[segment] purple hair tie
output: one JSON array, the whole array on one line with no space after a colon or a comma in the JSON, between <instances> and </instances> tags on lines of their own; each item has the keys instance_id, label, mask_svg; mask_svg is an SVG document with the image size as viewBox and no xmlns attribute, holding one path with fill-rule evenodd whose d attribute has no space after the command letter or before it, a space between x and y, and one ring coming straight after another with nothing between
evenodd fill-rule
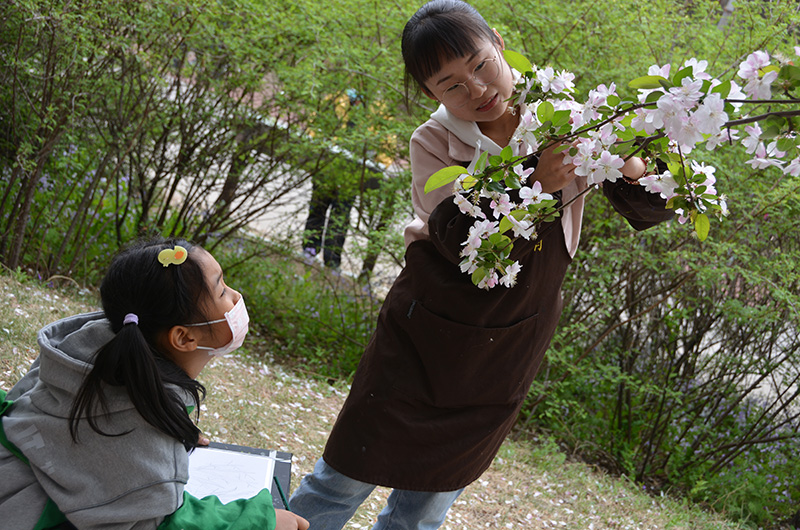
<instances>
[{"instance_id":1,"label":"purple hair tie","mask_svg":"<svg viewBox=\"0 0 800 530\"><path fill-rule=\"evenodd\" d=\"M139 320L137 315L132 313L128 313L130 314L126 314L123 321L123 325L131 324L135 324L138 325Z\"/></svg>"}]
</instances>

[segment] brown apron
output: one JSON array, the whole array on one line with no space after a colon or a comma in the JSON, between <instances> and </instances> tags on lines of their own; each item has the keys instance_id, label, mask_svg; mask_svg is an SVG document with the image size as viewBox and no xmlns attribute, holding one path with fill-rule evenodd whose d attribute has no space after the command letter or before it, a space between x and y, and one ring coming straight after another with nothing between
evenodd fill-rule
<instances>
[{"instance_id":1,"label":"brown apron","mask_svg":"<svg viewBox=\"0 0 800 530\"><path fill-rule=\"evenodd\" d=\"M556 328L562 308L560 289L570 258L565 245L560 219L539 228L540 238L533 242L518 240L511 256L523 265L514 288L498 286L488 291L477 288L457 266L459 249L473 220L459 213L452 201L444 201L432 214L429 223L432 239L415 241L406 250L406 266L395 281L380 311L377 327L357 369L352 388L328 440L323 457L330 466L353 479L393 488L422 491L450 491L462 488L478 478L491 463L506 435L511 429Z\"/></svg>"}]
</instances>

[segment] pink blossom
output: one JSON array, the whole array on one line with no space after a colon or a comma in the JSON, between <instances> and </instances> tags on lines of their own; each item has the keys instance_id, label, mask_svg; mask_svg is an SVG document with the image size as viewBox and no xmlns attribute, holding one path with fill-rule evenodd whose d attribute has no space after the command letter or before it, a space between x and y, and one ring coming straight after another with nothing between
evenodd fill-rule
<instances>
[{"instance_id":1,"label":"pink blossom","mask_svg":"<svg viewBox=\"0 0 800 530\"><path fill-rule=\"evenodd\" d=\"M538 139L535 135L535 131L539 128L541 124L539 124L532 112L526 110L520 118L520 122L513 134L511 142L521 143L524 142L530 147L531 151L535 151L539 149L540 143Z\"/></svg>"},{"instance_id":2,"label":"pink blossom","mask_svg":"<svg viewBox=\"0 0 800 530\"><path fill-rule=\"evenodd\" d=\"M492 208L495 218L498 219L505 215L509 214L515 205L510 201L510 197L504 193L502 194L496 194L492 201L490 203L490 207Z\"/></svg>"},{"instance_id":3,"label":"pink blossom","mask_svg":"<svg viewBox=\"0 0 800 530\"><path fill-rule=\"evenodd\" d=\"M669 91L674 97L676 101L680 102L686 108L692 108L703 95L702 89L703 85L703 81L699 79L693 79L689 77L686 77L681 80L681 87L671 87Z\"/></svg>"},{"instance_id":4,"label":"pink blossom","mask_svg":"<svg viewBox=\"0 0 800 530\"><path fill-rule=\"evenodd\" d=\"M454 194L454 203L458 206L461 213L473 217L478 218L485 219L485 215L481 209L476 205L469 201L466 197L459 193Z\"/></svg>"},{"instance_id":5,"label":"pink blossom","mask_svg":"<svg viewBox=\"0 0 800 530\"><path fill-rule=\"evenodd\" d=\"M680 101L671 94L666 94L657 101L656 108L646 119L655 129L668 128L679 128L683 118L688 118L688 113ZM672 122L672 127L669 126Z\"/></svg>"},{"instance_id":6,"label":"pink blossom","mask_svg":"<svg viewBox=\"0 0 800 530\"><path fill-rule=\"evenodd\" d=\"M800 176L800 156L791 161L783 168L783 172L788 175L795 177ZM796 47L796 49L800 49L800 47ZM797 54L800 55L800 52Z\"/></svg>"},{"instance_id":7,"label":"pink blossom","mask_svg":"<svg viewBox=\"0 0 800 530\"><path fill-rule=\"evenodd\" d=\"M526 79L526 83L523 89L519 91L519 94L514 106L526 105L526 99L529 92L535 83L537 79Z\"/></svg>"},{"instance_id":8,"label":"pink blossom","mask_svg":"<svg viewBox=\"0 0 800 530\"><path fill-rule=\"evenodd\" d=\"M716 168L696 161L691 161L690 168L695 175L705 175L705 180L698 186L705 186L707 189L705 193L716 194L716 190L714 186L716 179L714 175Z\"/></svg>"},{"instance_id":9,"label":"pink blossom","mask_svg":"<svg viewBox=\"0 0 800 530\"><path fill-rule=\"evenodd\" d=\"M575 171L576 175L581 176L588 176L591 172L595 147L595 141L590 138L579 138L575 145L577 151L574 156L565 151L563 162L565 165L570 163L576 166Z\"/></svg>"},{"instance_id":10,"label":"pink blossom","mask_svg":"<svg viewBox=\"0 0 800 530\"><path fill-rule=\"evenodd\" d=\"M478 268L477 259L478 253L476 249L472 249L468 252L466 252L466 249L462 249L461 256L465 258L460 264L460 269L462 273L472 274Z\"/></svg>"},{"instance_id":11,"label":"pink blossom","mask_svg":"<svg viewBox=\"0 0 800 530\"><path fill-rule=\"evenodd\" d=\"M742 89L735 81L731 80L731 87L727 99L732 100L743 100L748 98ZM732 102L731 105L738 111L742 107L743 103L737 102Z\"/></svg>"},{"instance_id":12,"label":"pink blossom","mask_svg":"<svg viewBox=\"0 0 800 530\"><path fill-rule=\"evenodd\" d=\"M518 220L513 216L506 216L512 226L512 229L515 237L521 237L528 239L536 233L536 225L525 219Z\"/></svg>"},{"instance_id":13,"label":"pink blossom","mask_svg":"<svg viewBox=\"0 0 800 530\"><path fill-rule=\"evenodd\" d=\"M669 79L670 73L670 64L663 65L665 66L651 65L648 69L648 75L653 76L660 76Z\"/></svg>"},{"instance_id":14,"label":"pink blossom","mask_svg":"<svg viewBox=\"0 0 800 530\"><path fill-rule=\"evenodd\" d=\"M522 205L526 206L530 204L536 204L546 200L552 199L552 195L548 193L542 193L542 188L541 184L538 180L533 183L531 187L522 187L519 191L520 198L523 199Z\"/></svg>"},{"instance_id":15,"label":"pink blossom","mask_svg":"<svg viewBox=\"0 0 800 530\"><path fill-rule=\"evenodd\" d=\"M556 75L551 84L551 91L557 94L571 91L574 87L573 81L575 77L573 73L563 70Z\"/></svg>"},{"instance_id":16,"label":"pink blossom","mask_svg":"<svg viewBox=\"0 0 800 530\"><path fill-rule=\"evenodd\" d=\"M685 153L690 152L696 144L702 141L703 137L698 128L696 121L687 116L683 116L678 119L672 119L665 127L665 132L669 138L677 143Z\"/></svg>"},{"instance_id":17,"label":"pink blossom","mask_svg":"<svg viewBox=\"0 0 800 530\"><path fill-rule=\"evenodd\" d=\"M712 79L712 76L705 72L709 61L703 60L698 61L696 58L691 58L684 63L684 67L692 67L692 75L695 79L708 80Z\"/></svg>"},{"instance_id":18,"label":"pink blossom","mask_svg":"<svg viewBox=\"0 0 800 530\"><path fill-rule=\"evenodd\" d=\"M599 158L595 162L591 175L589 176L588 183L593 184L605 181L614 182L622 175L621 169L624 165L624 161L620 156L612 154L608 151L604 150Z\"/></svg>"},{"instance_id":19,"label":"pink blossom","mask_svg":"<svg viewBox=\"0 0 800 530\"><path fill-rule=\"evenodd\" d=\"M738 72L739 77L750 80L759 78L759 70L769 64L769 56L766 52L759 50L748 56L747 59L740 64Z\"/></svg>"},{"instance_id":20,"label":"pink blossom","mask_svg":"<svg viewBox=\"0 0 800 530\"><path fill-rule=\"evenodd\" d=\"M536 78L542 86L542 91L547 92L551 90L551 84L555 77L555 70L549 66L544 68L535 69Z\"/></svg>"},{"instance_id":21,"label":"pink blossom","mask_svg":"<svg viewBox=\"0 0 800 530\"><path fill-rule=\"evenodd\" d=\"M744 88L745 93L754 99L769 99L771 96L771 85L778 76L778 71L770 71L760 78L753 78L748 81Z\"/></svg>"},{"instance_id":22,"label":"pink blossom","mask_svg":"<svg viewBox=\"0 0 800 530\"><path fill-rule=\"evenodd\" d=\"M498 283L498 275L496 269L490 269L487 273L485 277L478 283L477 287L483 289L487 290L495 287Z\"/></svg>"},{"instance_id":23,"label":"pink blossom","mask_svg":"<svg viewBox=\"0 0 800 530\"><path fill-rule=\"evenodd\" d=\"M714 149L723 143L727 143L738 139L738 134L736 131L728 129L724 129L719 132L719 134L710 136L706 141L706 149L710 151Z\"/></svg>"},{"instance_id":24,"label":"pink blossom","mask_svg":"<svg viewBox=\"0 0 800 530\"><path fill-rule=\"evenodd\" d=\"M516 278L518 274L522 267L517 260L513 263L505 268L505 272L504 276L500 280L500 284L508 288L513 287L516 283Z\"/></svg>"},{"instance_id":25,"label":"pink blossom","mask_svg":"<svg viewBox=\"0 0 800 530\"><path fill-rule=\"evenodd\" d=\"M645 187L646 190L651 193L659 193L663 198L668 199L674 196L674 191L679 186L673 175L668 170L666 172L643 177L638 180L639 184Z\"/></svg>"},{"instance_id":26,"label":"pink blossom","mask_svg":"<svg viewBox=\"0 0 800 530\"><path fill-rule=\"evenodd\" d=\"M529 175L535 170L531 167L524 169L522 164L519 164L513 167L514 173L518 176L519 182L522 183L526 182Z\"/></svg>"},{"instance_id":27,"label":"pink blossom","mask_svg":"<svg viewBox=\"0 0 800 530\"><path fill-rule=\"evenodd\" d=\"M725 103L717 92L707 96L699 108L694 115L694 119L698 130L703 134L718 135L725 124L728 120L728 116L724 111Z\"/></svg>"},{"instance_id":28,"label":"pink blossom","mask_svg":"<svg viewBox=\"0 0 800 530\"><path fill-rule=\"evenodd\" d=\"M615 127L613 123L607 123L598 130L592 131L589 132L590 137L594 139L596 143L596 147L598 148L602 147L606 149L615 144L617 140L617 137L615 133Z\"/></svg>"},{"instance_id":29,"label":"pink blossom","mask_svg":"<svg viewBox=\"0 0 800 530\"><path fill-rule=\"evenodd\" d=\"M760 143L760 136L762 133L759 123L754 123L752 126L748 125L744 128L748 136L741 141L742 145L746 148L746 153L750 154L754 153L756 149Z\"/></svg>"},{"instance_id":30,"label":"pink blossom","mask_svg":"<svg viewBox=\"0 0 800 530\"><path fill-rule=\"evenodd\" d=\"M762 141L756 149L754 158L745 162L750 165L753 169L765 169L772 166L779 167L783 165L782 161L772 157L777 155L781 156L786 153L783 153L774 149L767 149L767 148Z\"/></svg>"}]
</instances>

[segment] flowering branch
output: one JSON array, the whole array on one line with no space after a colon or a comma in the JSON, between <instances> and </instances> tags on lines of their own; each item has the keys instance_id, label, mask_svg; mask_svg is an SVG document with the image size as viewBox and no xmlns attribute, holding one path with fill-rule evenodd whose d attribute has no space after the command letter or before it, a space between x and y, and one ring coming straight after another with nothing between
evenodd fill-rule
<instances>
[{"instance_id":1,"label":"flowering branch","mask_svg":"<svg viewBox=\"0 0 800 530\"><path fill-rule=\"evenodd\" d=\"M561 205L549 194L542 192L540 182L527 183L533 169L524 169L523 162L554 144L563 144L564 162L574 164L576 175L585 178L588 185L581 195L605 181L613 182L622 177L621 168L630 157L641 156L647 160L647 175L637 180L648 192L660 194L682 223L690 223L699 240L707 239L710 229L709 214L720 218L728 215L727 198L716 190L715 168L687 158L700 145L709 150L737 141L753 159L746 161L754 170L778 166L787 176L800 177L800 150L795 117L800 116L799 110L774 111L731 119L746 104L798 104L797 98L772 99L773 85L788 96L800 86L800 69L788 62L773 64L767 52L756 51L739 65L738 76L745 84L741 87L733 80L720 81L704 71L708 62L691 59L673 73L670 65L649 67L648 75L632 80L628 86L638 91L638 101L625 101L617 93L615 84L601 85L590 91L582 103L574 99L573 73L534 66L517 52L505 50L506 61L521 74L512 103L520 115L520 123L502 154L490 156L477 146L476 155L467 168L456 166L440 169L426 182L426 192L451 183L454 187L454 200L463 214L476 218L461 252L461 268L479 288L490 289L498 285L513 286L521 265L509 258L514 242L520 238L536 240L538 224L554 220L572 202ZM493 220L478 206L481 198L488 198Z\"/></svg>"}]
</instances>

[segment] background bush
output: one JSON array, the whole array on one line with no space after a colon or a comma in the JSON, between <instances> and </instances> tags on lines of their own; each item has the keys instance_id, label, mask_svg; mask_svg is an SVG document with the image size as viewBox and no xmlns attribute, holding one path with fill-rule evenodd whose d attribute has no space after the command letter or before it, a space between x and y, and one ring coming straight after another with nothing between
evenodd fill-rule
<instances>
[{"instance_id":1,"label":"background bush","mask_svg":"<svg viewBox=\"0 0 800 530\"><path fill-rule=\"evenodd\" d=\"M360 0L338 2L229 0L72 1L11 0L0 7L0 260L11 269L26 269L46 280L60 274L93 285L119 246L143 233L187 236L214 251L247 299L259 337L297 366L329 378L349 378L374 327L379 301L370 284L334 275L299 259L298 228L290 222L306 208L308 181L316 176L357 191L357 222L350 231L370 235L357 258L368 262L379 254L393 264L402 265L401 226L409 215L408 174L400 168L373 190L363 186L366 169L357 163L362 157L405 161L409 134L434 109L429 99L404 100L399 45L401 28L420 2L403 0L388 5ZM717 169L718 188L730 194L731 218L713 225L711 238L700 244L675 222L636 234L595 193L589 198L581 247L564 286L565 310L546 363L524 408L520 432L544 428L573 451L656 489L672 489L762 527L793 514L800 494L797 481L798 281L798 183L775 170L752 171L735 150L707 155ZM574 71L579 91L614 81L621 90L651 64L680 63L692 57L708 60L710 73L731 77L739 61L756 48L792 56L797 42L798 3L787 0L738 0L728 17L720 7L728 2L656 0L478 1L474 3L505 41L532 61ZM348 87L357 89L367 103L350 129L335 107ZM274 212L268 242L248 232L252 220ZM342 150L356 155L343 161Z\"/></svg>"}]
</instances>

